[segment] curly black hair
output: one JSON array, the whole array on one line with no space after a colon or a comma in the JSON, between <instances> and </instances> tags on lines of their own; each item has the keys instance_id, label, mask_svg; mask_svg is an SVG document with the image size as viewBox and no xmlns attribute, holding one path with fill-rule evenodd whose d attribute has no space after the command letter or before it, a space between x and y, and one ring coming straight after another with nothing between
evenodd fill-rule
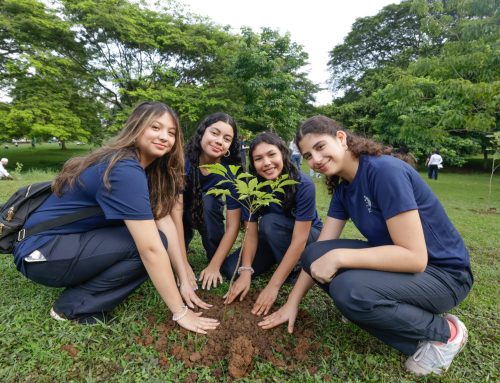
<instances>
[{"instance_id":1,"label":"curly black hair","mask_svg":"<svg viewBox=\"0 0 500 383\"><path fill-rule=\"evenodd\" d=\"M190 165L191 169L187 175L188 182L193 185L192 190L185 190L189 193L192 193L192 203L191 210L192 224L195 229L201 228L203 223L203 198L200 180L199 159L202 153L201 142L203 135L208 127L220 121L227 123L233 128L233 139L229 148L229 155L221 158L222 164L241 165L241 161L238 138L238 130L235 120L228 114L221 112L216 112L205 117L198 126L194 134L187 143L185 147L185 156Z\"/></svg>"},{"instance_id":2,"label":"curly black hair","mask_svg":"<svg viewBox=\"0 0 500 383\"><path fill-rule=\"evenodd\" d=\"M281 153L283 161L283 167L282 174L288 174L290 180L291 179L300 182L300 170L292 163L290 150L283 140L275 134L271 132L262 132L253 139L250 145L249 152L249 157L250 161L249 168L250 173L257 176L259 182L264 181L264 178L257 174L253 159L253 153L258 144L266 143L277 147ZM287 185L285 188L285 194L283 198L283 203L282 207L287 215L291 216L292 211L295 203L296 185Z\"/></svg>"}]
</instances>

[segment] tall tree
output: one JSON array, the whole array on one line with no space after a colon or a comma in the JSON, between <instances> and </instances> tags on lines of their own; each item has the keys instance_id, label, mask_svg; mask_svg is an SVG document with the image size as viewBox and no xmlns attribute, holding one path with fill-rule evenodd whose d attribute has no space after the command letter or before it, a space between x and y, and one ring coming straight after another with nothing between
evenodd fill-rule
<instances>
[{"instance_id":1,"label":"tall tree","mask_svg":"<svg viewBox=\"0 0 500 383\"><path fill-rule=\"evenodd\" d=\"M303 69L307 62L308 56L301 46L291 41L290 34L281 35L277 32L264 27L259 35L248 28L241 28L242 41L230 69L230 75L239 89L244 101L244 120L250 129L257 131L269 129L279 133L284 137L290 137L304 115L305 109L314 99L313 94L318 90L317 86L307 79L306 74Z\"/></svg>"},{"instance_id":2,"label":"tall tree","mask_svg":"<svg viewBox=\"0 0 500 383\"><path fill-rule=\"evenodd\" d=\"M499 95L498 60L499 22L494 0L446 1L415 0L401 3L398 7L411 13L418 22L418 37L428 42L413 51L416 55L405 63L394 60L389 62L375 61L376 67L363 70L357 79L352 76L341 79L350 85L345 95L330 108L340 119L357 129L395 146L404 145L422 157L432 148L442 147L449 163L460 165L468 153L478 147L477 136L484 136L498 126ZM356 51L357 46L350 46L349 51ZM397 52L405 52L403 45ZM348 60L341 65L347 65Z\"/></svg>"}]
</instances>

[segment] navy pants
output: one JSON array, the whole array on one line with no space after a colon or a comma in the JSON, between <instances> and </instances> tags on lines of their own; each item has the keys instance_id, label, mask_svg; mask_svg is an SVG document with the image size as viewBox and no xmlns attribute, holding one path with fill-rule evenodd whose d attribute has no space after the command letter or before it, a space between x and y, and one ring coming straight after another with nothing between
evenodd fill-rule
<instances>
[{"instance_id":1,"label":"navy pants","mask_svg":"<svg viewBox=\"0 0 500 383\"><path fill-rule=\"evenodd\" d=\"M295 223L295 219L278 214L266 214L260 218L258 225L258 244L255 256L252 265L254 272L253 276L257 276L269 270L272 266L281 262L291 242ZM221 268L221 272L228 278L232 276L237 264L238 257L240 249L238 249L227 258ZM311 228L307 242L308 244L316 241L321 231L311 226Z\"/></svg>"},{"instance_id":2,"label":"navy pants","mask_svg":"<svg viewBox=\"0 0 500 383\"><path fill-rule=\"evenodd\" d=\"M301 156L296 154L291 156L292 163L295 164L295 165L300 172L301 168Z\"/></svg>"},{"instance_id":3,"label":"navy pants","mask_svg":"<svg viewBox=\"0 0 500 383\"><path fill-rule=\"evenodd\" d=\"M428 177L429 179L433 179L437 180L438 178L438 165L429 165L428 168Z\"/></svg>"},{"instance_id":4,"label":"navy pants","mask_svg":"<svg viewBox=\"0 0 500 383\"><path fill-rule=\"evenodd\" d=\"M473 277L469 270L448 270L429 264L424 272L411 274L360 269L341 269L330 283L318 285L330 295L334 303L344 316L382 341L407 355L413 355L420 340L431 340L445 342L450 338L448 322L439 315L458 305L467 295L473 283ZM310 274L310 267L313 262L329 251L338 248L366 248L370 247L366 242L354 240L328 240L314 243L307 247L301 258L303 269Z\"/></svg>"},{"instance_id":5,"label":"navy pants","mask_svg":"<svg viewBox=\"0 0 500 383\"><path fill-rule=\"evenodd\" d=\"M25 276L38 283L53 287L67 287L54 304L54 310L69 319L83 317L98 313L109 312L121 302L148 278L135 244L126 226L116 226L94 230L84 233L59 235L38 250L46 257L47 261L41 262L25 263ZM168 243L164 234L160 232L164 247L168 248Z\"/></svg>"},{"instance_id":6,"label":"navy pants","mask_svg":"<svg viewBox=\"0 0 500 383\"><path fill-rule=\"evenodd\" d=\"M204 195L203 200L203 225L199 231L204 249L205 249L208 261L212 259L220 243L225 232L224 204L221 198L216 197L212 195ZM191 211L185 211L183 215L183 222L185 245L187 250L194 235L194 230L192 224L192 220Z\"/></svg>"}]
</instances>

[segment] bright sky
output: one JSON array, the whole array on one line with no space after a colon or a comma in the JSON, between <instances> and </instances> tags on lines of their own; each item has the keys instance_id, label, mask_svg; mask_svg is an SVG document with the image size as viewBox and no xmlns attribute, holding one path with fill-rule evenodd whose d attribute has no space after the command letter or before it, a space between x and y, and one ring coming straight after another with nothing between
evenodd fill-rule
<instances>
[{"instance_id":1,"label":"bright sky","mask_svg":"<svg viewBox=\"0 0 500 383\"><path fill-rule=\"evenodd\" d=\"M192 12L203 16L207 16L216 23L233 27L235 32L239 32L240 26L250 26L254 31L259 32L261 27L268 27L278 30L282 33L290 32L293 41L301 44L309 55L309 65L307 69L311 80L323 87L327 87L326 82L328 78L327 63L329 59L328 53L333 47L342 42L349 32L353 23L357 18L376 15L384 6L393 3L399 3L399 0L308 0L304 1L288 0L177 0L186 5ZM328 90L317 93L316 97L318 105L329 103L332 98L332 93Z\"/></svg>"}]
</instances>

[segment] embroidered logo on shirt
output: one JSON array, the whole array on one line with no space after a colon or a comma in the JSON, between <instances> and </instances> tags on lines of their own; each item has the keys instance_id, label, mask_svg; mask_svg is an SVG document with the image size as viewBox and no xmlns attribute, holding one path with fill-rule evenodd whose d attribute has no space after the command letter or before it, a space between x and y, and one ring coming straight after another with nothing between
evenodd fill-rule
<instances>
[{"instance_id":1,"label":"embroidered logo on shirt","mask_svg":"<svg viewBox=\"0 0 500 383\"><path fill-rule=\"evenodd\" d=\"M365 195L364 194L364 199L367 209L369 213L372 213L372 203L370 199Z\"/></svg>"}]
</instances>

